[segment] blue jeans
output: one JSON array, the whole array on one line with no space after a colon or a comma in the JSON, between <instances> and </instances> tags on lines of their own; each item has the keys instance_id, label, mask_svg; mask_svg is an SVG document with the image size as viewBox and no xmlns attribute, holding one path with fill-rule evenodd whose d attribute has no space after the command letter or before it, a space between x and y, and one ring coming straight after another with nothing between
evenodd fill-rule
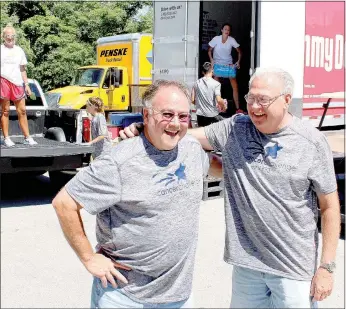
<instances>
[{"instance_id":1,"label":"blue jeans","mask_svg":"<svg viewBox=\"0 0 346 309\"><path fill-rule=\"evenodd\" d=\"M310 290L311 281L301 281L290 279L237 266L233 266L232 283L232 289L231 308L317 308L317 303L315 302L311 303Z\"/></svg>"},{"instance_id":2,"label":"blue jeans","mask_svg":"<svg viewBox=\"0 0 346 309\"><path fill-rule=\"evenodd\" d=\"M94 278L92 289L91 298L91 308L166 308L193 308L193 302L192 297L186 300L176 302L159 304L144 303L140 303L132 300L117 288L113 288L109 281L107 288L103 288L101 281L97 278Z\"/></svg>"}]
</instances>

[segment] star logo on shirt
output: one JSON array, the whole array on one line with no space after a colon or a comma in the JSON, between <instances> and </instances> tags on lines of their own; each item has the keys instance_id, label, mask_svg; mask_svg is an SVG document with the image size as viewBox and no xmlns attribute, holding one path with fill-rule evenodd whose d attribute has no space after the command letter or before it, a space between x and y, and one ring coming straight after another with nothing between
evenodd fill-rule
<instances>
[{"instance_id":1,"label":"star logo on shirt","mask_svg":"<svg viewBox=\"0 0 346 309\"><path fill-rule=\"evenodd\" d=\"M265 147L265 158L269 157L269 156L274 159L276 159L278 154L278 150L279 151L284 147L278 146L280 145L276 142L273 146L269 146Z\"/></svg>"},{"instance_id":2,"label":"star logo on shirt","mask_svg":"<svg viewBox=\"0 0 346 309\"><path fill-rule=\"evenodd\" d=\"M165 183L165 186L173 182L178 182L178 183L182 180L186 180L185 168L186 168L184 164L181 163L178 169L173 173L167 173L165 177L157 181L156 184L161 183ZM155 174L152 178L156 177L159 174Z\"/></svg>"}]
</instances>

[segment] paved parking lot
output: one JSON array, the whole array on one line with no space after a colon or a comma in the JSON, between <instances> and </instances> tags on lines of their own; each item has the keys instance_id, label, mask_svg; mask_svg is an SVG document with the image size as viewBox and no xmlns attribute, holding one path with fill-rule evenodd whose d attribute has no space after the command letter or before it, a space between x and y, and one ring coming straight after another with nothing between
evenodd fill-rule
<instances>
[{"instance_id":1,"label":"paved parking lot","mask_svg":"<svg viewBox=\"0 0 346 309\"><path fill-rule=\"evenodd\" d=\"M92 277L84 268L64 238L54 211L50 203L54 194L50 185L48 177L42 176L34 180L18 179L13 183L1 184L2 196L5 200L1 202L1 308L87 308L89 304L89 298ZM201 203L200 230L196 261L193 291L196 306L200 308L228 308L231 296L232 267L222 261L225 230L223 204L222 198ZM337 270L335 276L334 290L331 296L324 301L319 303L319 308L345 308L345 241L340 238L337 254ZM334 151L344 151L344 131L326 133L331 146ZM95 218L82 210L86 231L93 245L96 243L95 234Z\"/></svg>"},{"instance_id":2,"label":"paved parking lot","mask_svg":"<svg viewBox=\"0 0 346 309\"><path fill-rule=\"evenodd\" d=\"M40 194L33 192L31 198L11 200L2 203L1 218L1 308L87 308L89 304L89 298L91 282L91 276L84 268L68 245L64 238L54 211L49 201L52 197L48 194ZM229 308L231 293L231 275L232 267L222 261L225 227L224 229L223 199L216 199L202 203L200 221L200 235L196 260L195 276L193 289L196 306L200 308ZM344 240L340 240L338 249L337 260L338 269L335 278L335 286L333 294L326 300L320 303L320 308L344 308ZM92 243L95 244L95 217L90 215L83 210L82 214L85 224L85 229ZM41 189L48 193L49 182L41 176L40 183ZM39 185L34 183L35 188Z\"/></svg>"}]
</instances>

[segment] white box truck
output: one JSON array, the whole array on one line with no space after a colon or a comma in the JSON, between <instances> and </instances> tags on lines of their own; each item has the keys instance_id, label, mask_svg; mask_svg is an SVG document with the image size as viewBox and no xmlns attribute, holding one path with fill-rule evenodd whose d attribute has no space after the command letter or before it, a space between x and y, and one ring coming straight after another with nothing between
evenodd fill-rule
<instances>
[{"instance_id":1,"label":"white box truck","mask_svg":"<svg viewBox=\"0 0 346 309\"><path fill-rule=\"evenodd\" d=\"M323 104L330 100L329 107L322 126L334 126L345 125L345 61L344 57L345 39L344 21L345 17L345 2L299 2L271 1L267 2L247 1L200 1L164 2L156 1L154 5L153 64L153 79L180 79L191 86L201 75L199 70L204 61L209 61L207 53L208 43L213 37L220 34L221 25L226 22L232 25L232 35L240 45L242 52L241 68L237 77L242 108L246 106L243 96L248 92L248 81L255 68L259 66L263 67L276 66L285 69L292 74L295 81L295 89L291 106L292 113L318 126L323 113ZM229 93L228 98L232 98L231 88L223 84L223 88Z\"/></svg>"}]
</instances>

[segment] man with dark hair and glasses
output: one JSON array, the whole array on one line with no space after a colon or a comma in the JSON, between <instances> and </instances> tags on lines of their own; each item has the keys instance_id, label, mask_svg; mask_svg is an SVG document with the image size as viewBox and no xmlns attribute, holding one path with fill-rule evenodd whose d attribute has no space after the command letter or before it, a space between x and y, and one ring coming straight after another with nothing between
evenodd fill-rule
<instances>
[{"instance_id":1,"label":"man with dark hair and glasses","mask_svg":"<svg viewBox=\"0 0 346 309\"><path fill-rule=\"evenodd\" d=\"M226 233L224 257L226 262L233 265L231 308L306 308L315 307L315 301L322 301L332 293L336 252L340 231L340 209L333 163L333 157L325 135L306 122L288 113L288 107L292 100L294 83L291 75L282 69L272 68L258 68L249 81L249 93L245 96L248 106L248 115L236 115L230 118L203 128L191 129L190 133L199 140L205 150L221 151L225 186L225 207ZM318 241L317 220L318 216L318 203L321 212L322 230L322 252L320 262L317 255ZM124 139L138 133L134 124L120 133Z\"/></svg>"},{"instance_id":2,"label":"man with dark hair and glasses","mask_svg":"<svg viewBox=\"0 0 346 309\"><path fill-rule=\"evenodd\" d=\"M203 127L219 121L224 119L218 113L226 111L227 106L221 96L221 84L213 78L213 67L211 63L205 62L202 67L203 77L196 81L195 85L192 89L191 99L192 103L196 105L197 123L199 127Z\"/></svg>"},{"instance_id":3,"label":"man with dark hair and glasses","mask_svg":"<svg viewBox=\"0 0 346 309\"><path fill-rule=\"evenodd\" d=\"M91 308L193 308L191 290L198 231L199 209L203 191L203 178L209 170L209 160L200 143L190 135L186 135L190 118L189 109L190 97L187 89L180 82L160 80L150 85L143 95L143 106L144 130L141 136L119 143L108 153L100 157L77 174L54 199L53 204L58 216L65 236L86 268L94 277ZM92 248L84 232L79 212L83 208L91 214L97 214L97 253L93 252Z\"/></svg>"}]
</instances>

